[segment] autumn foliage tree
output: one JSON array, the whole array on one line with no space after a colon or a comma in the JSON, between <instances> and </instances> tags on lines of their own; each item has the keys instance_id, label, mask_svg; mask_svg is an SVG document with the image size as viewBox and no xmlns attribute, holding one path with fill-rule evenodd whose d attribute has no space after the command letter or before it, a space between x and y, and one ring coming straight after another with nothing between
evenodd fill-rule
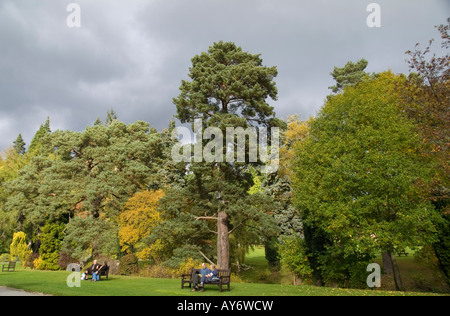
<instances>
[{"instance_id":1,"label":"autumn foliage tree","mask_svg":"<svg viewBox=\"0 0 450 316\"><path fill-rule=\"evenodd\" d=\"M129 199L119 217L119 241L123 251L131 253L132 252L137 252L137 256L142 259L147 258L148 260L150 248L142 241L147 237L150 236L152 228L159 224L161 218L158 209L159 203L159 199L164 196L164 192L161 190L155 190L139 192Z\"/></svg>"},{"instance_id":2,"label":"autumn foliage tree","mask_svg":"<svg viewBox=\"0 0 450 316\"><path fill-rule=\"evenodd\" d=\"M24 232L20 231L18 232L13 234L13 238L12 242L10 246L10 250L11 260L14 261L18 259L23 263L24 263L28 256L32 253L28 246L26 239L26 235Z\"/></svg>"},{"instance_id":3,"label":"autumn foliage tree","mask_svg":"<svg viewBox=\"0 0 450 316\"><path fill-rule=\"evenodd\" d=\"M428 198L440 212L444 220L439 227L439 239L433 246L441 270L450 285L450 195L449 180L450 171L449 167L450 155L449 149L450 139L450 56L448 52L450 45L450 17L445 24L437 26L441 39L441 50L445 53L439 56L433 46L434 40L430 40L426 47L422 48L420 44L416 44L415 48L406 52L409 57L408 61L411 71L407 81L398 87L403 100L402 107L406 115L416 124L418 131L422 134L423 140L428 146L424 154L437 162L433 176L433 180L429 188Z\"/></svg>"}]
</instances>

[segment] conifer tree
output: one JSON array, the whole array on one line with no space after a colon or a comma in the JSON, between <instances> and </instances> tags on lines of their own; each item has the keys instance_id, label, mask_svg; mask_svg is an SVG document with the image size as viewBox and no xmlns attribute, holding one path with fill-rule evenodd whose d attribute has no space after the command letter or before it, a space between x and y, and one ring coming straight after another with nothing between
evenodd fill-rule
<instances>
[{"instance_id":1,"label":"conifer tree","mask_svg":"<svg viewBox=\"0 0 450 316\"><path fill-rule=\"evenodd\" d=\"M177 199L163 198L161 204L165 211L166 220L165 225L172 225L182 217L186 220L178 222L186 227L197 228L197 232L191 234L192 245L199 246L198 241L204 239L199 236L198 232L212 231L216 233L206 238L216 240L217 262L221 268L228 268L230 264L230 245L250 245L274 234L277 229L272 216L267 214L273 209L273 202L261 193L251 195L247 192L253 184L253 178L249 168L250 164L247 159L245 163L213 162L191 162L189 169L190 175L185 186L181 191L175 192ZM177 117L181 122L194 124L194 119L202 120L203 130L209 127L216 127L225 134L226 127L241 127L246 128L250 126L285 127L285 123L275 117L274 108L268 104L267 99L277 100L277 90L274 79L277 75L277 68L263 66L261 57L244 51L232 42L217 42L206 51L192 58L192 64L189 75L191 81L182 81L179 96L173 100L177 108ZM215 150L220 154L226 155L226 143ZM259 227L252 229L248 226Z\"/></svg>"},{"instance_id":2,"label":"conifer tree","mask_svg":"<svg viewBox=\"0 0 450 316\"><path fill-rule=\"evenodd\" d=\"M25 154L26 150L25 145L26 147L26 145L23 139L21 134L19 134L17 138L13 143L14 145L13 147L16 152L17 153L21 155Z\"/></svg>"}]
</instances>

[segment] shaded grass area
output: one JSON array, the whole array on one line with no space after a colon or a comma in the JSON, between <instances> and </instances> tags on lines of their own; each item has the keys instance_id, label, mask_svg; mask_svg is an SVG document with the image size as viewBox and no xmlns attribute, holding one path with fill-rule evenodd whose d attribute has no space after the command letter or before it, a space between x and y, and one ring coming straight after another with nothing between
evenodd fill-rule
<instances>
[{"instance_id":1,"label":"shaded grass area","mask_svg":"<svg viewBox=\"0 0 450 316\"><path fill-rule=\"evenodd\" d=\"M450 290L440 272L434 267L420 264L414 260L414 251L407 248L408 256L398 256L396 257L402 278L405 290L412 292L424 292L449 293ZM250 266L251 268L240 273L241 279L246 282L276 284L293 284L293 275L284 267L279 272L272 272L269 267L265 258L265 251L263 247L257 247L246 256L245 264ZM395 283L392 276L382 275L381 290L386 290L395 291ZM382 266L381 255L373 261Z\"/></svg>"}]
</instances>

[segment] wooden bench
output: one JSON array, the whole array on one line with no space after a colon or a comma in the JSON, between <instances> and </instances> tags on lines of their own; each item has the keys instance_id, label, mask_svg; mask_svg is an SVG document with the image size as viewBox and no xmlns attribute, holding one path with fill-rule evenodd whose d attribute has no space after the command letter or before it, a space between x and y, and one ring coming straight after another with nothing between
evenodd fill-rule
<instances>
[{"instance_id":1,"label":"wooden bench","mask_svg":"<svg viewBox=\"0 0 450 316\"><path fill-rule=\"evenodd\" d=\"M397 250L397 255L400 256L405 255L403 256L408 256L409 253L404 250L399 250L398 252Z\"/></svg>"},{"instance_id":2,"label":"wooden bench","mask_svg":"<svg viewBox=\"0 0 450 316\"><path fill-rule=\"evenodd\" d=\"M221 293L223 290L223 286L227 284L227 290L230 291L231 271L231 269L217 269L218 273L218 280L214 281L209 281L204 285L208 284L217 285L219 288ZM189 284L189 288L193 287L192 286L194 273L200 273L201 269L197 269L191 268L191 270L189 274L182 274L181 277L181 288L184 289L185 285L185 284Z\"/></svg>"},{"instance_id":3,"label":"wooden bench","mask_svg":"<svg viewBox=\"0 0 450 316\"><path fill-rule=\"evenodd\" d=\"M107 265L106 267L101 269L100 272L99 276L99 280L101 280L102 275L103 276L107 277L106 278L107 281L109 278L109 268ZM92 269L89 267L87 270L86 276L86 280L87 280L87 276L91 275L92 277Z\"/></svg>"},{"instance_id":4,"label":"wooden bench","mask_svg":"<svg viewBox=\"0 0 450 316\"><path fill-rule=\"evenodd\" d=\"M15 271L16 263L15 261L10 261L7 265L3 265L2 268L2 272L13 272Z\"/></svg>"}]
</instances>

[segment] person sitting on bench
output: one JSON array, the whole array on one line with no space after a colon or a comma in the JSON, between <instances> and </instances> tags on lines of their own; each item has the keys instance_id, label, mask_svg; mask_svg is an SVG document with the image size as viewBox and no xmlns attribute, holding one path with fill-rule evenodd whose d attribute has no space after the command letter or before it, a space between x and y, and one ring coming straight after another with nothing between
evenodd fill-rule
<instances>
[{"instance_id":1,"label":"person sitting on bench","mask_svg":"<svg viewBox=\"0 0 450 316\"><path fill-rule=\"evenodd\" d=\"M201 289L200 291L203 292L204 290L204 284L206 283L213 282L219 280L218 275L218 270L216 269L214 264L211 264L210 267L210 272L207 274L201 277L200 285Z\"/></svg>"},{"instance_id":2,"label":"person sitting on bench","mask_svg":"<svg viewBox=\"0 0 450 316\"><path fill-rule=\"evenodd\" d=\"M100 264L97 263L97 260L94 260L93 265L87 270L85 271L86 275L91 274L92 276L92 281L98 281L99 279L99 272L101 267ZM86 279L87 281L87 278Z\"/></svg>"},{"instance_id":3,"label":"person sitting on bench","mask_svg":"<svg viewBox=\"0 0 450 316\"><path fill-rule=\"evenodd\" d=\"M211 273L211 270L207 268L205 263L202 263L202 270L201 268L200 272L194 272L193 276L192 277L193 283L193 287L192 292L195 292L198 287L198 285L201 281L202 283L203 278L210 273Z\"/></svg>"}]
</instances>

